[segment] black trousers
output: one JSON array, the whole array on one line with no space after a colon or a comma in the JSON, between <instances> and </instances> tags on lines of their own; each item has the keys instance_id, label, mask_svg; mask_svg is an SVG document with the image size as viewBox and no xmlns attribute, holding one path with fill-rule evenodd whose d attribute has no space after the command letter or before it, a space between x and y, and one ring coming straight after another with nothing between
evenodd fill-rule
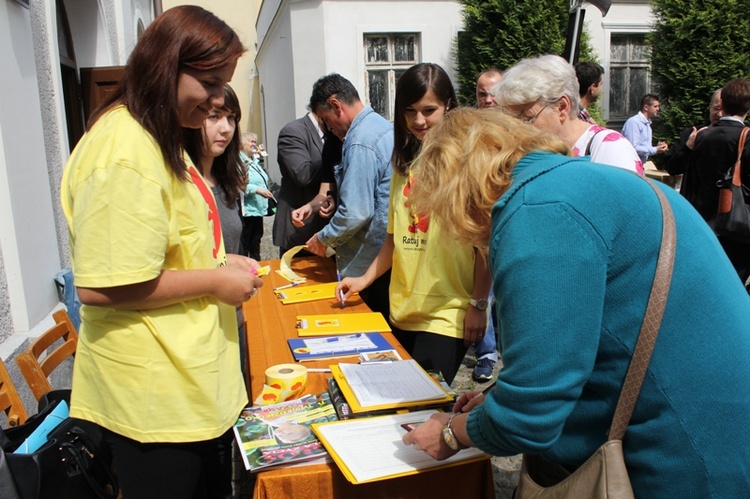
<instances>
[{"instance_id":1,"label":"black trousers","mask_svg":"<svg viewBox=\"0 0 750 499\"><path fill-rule=\"evenodd\" d=\"M259 216L246 217L242 217L242 229L240 238L241 254L259 261L261 259L260 254L260 245L264 230L263 223L263 217Z\"/></svg>"},{"instance_id":2,"label":"black trousers","mask_svg":"<svg viewBox=\"0 0 750 499\"><path fill-rule=\"evenodd\" d=\"M233 443L233 433L231 429L218 438L205 441L182 443L141 443L107 430L103 429L113 454L114 466L121 490L124 499L200 498L227 499L232 497L231 483L232 473L231 451ZM189 415L175 415L183 418Z\"/></svg>"}]
</instances>

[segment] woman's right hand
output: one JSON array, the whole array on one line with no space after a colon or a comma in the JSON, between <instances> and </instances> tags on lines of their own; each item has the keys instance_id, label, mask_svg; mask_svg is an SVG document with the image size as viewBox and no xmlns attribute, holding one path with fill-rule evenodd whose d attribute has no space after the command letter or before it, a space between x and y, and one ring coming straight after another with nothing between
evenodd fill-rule
<instances>
[{"instance_id":1,"label":"woman's right hand","mask_svg":"<svg viewBox=\"0 0 750 499\"><path fill-rule=\"evenodd\" d=\"M292 211L291 216L292 222L295 227L303 227L306 220L313 214L313 209L309 203L304 205L299 208Z\"/></svg>"},{"instance_id":2,"label":"woman's right hand","mask_svg":"<svg viewBox=\"0 0 750 499\"><path fill-rule=\"evenodd\" d=\"M453 408L453 413L469 412L475 407L483 402L485 398L483 393L480 391L469 391L462 394L456 401Z\"/></svg>"},{"instance_id":3,"label":"woman's right hand","mask_svg":"<svg viewBox=\"0 0 750 499\"><path fill-rule=\"evenodd\" d=\"M213 294L217 299L223 302L236 307L241 305L246 301L257 294L257 288L263 287L263 282L261 278L253 274L246 269L236 265L228 265L215 270L220 273Z\"/></svg>"},{"instance_id":4,"label":"woman's right hand","mask_svg":"<svg viewBox=\"0 0 750 499\"><path fill-rule=\"evenodd\" d=\"M370 285L368 279L363 276L358 278L346 277L340 282L338 284L335 291L335 296L343 296L344 301L348 300L354 293L358 293Z\"/></svg>"}]
</instances>

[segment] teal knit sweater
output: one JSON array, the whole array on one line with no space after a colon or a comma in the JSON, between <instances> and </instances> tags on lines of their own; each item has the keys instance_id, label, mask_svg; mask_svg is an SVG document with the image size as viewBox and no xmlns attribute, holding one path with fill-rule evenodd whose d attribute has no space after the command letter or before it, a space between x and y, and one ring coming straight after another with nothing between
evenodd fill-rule
<instances>
[{"instance_id":1,"label":"teal knit sweater","mask_svg":"<svg viewBox=\"0 0 750 499\"><path fill-rule=\"evenodd\" d=\"M495 388L487 397L485 403L470 413L466 427L474 444L491 455L540 454L554 462L579 466L604 442L643 317L654 274L661 235L661 210L656 195L643 179L624 170L546 153L531 153L516 165L511 189L493 207L490 258L498 318L499 345L504 365ZM622 444L636 498L750 497L750 299L712 232L693 208L678 193L664 187L676 218L677 242L673 279L661 329L643 387Z\"/></svg>"}]
</instances>

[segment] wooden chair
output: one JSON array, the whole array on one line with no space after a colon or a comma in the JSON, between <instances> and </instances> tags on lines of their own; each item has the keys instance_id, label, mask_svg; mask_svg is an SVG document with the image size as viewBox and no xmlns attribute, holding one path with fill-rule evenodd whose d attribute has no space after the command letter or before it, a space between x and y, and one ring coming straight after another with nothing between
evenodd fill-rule
<instances>
[{"instance_id":1,"label":"wooden chair","mask_svg":"<svg viewBox=\"0 0 750 499\"><path fill-rule=\"evenodd\" d=\"M78 335L66 311L61 309L53 314L56 324L38 338L23 352L16 356L16 362L37 401L46 393L53 389L48 380L49 374L69 356L74 356L77 347ZM49 348L62 339L63 343L51 349L41 361L39 359Z\"/></svg>"},{"instance_id":2,"label":"wooden chair","mask_svg":"<svg viewBox=\"0 0 750 499\"><path fill-rule=\"evenodd\" d=\"M0 361L0 411L4 411L7 416L7 426L11 427L23 424L28 418L28 414L14 386L9 374L1 359Z\"/></svg>"}]
</instances>

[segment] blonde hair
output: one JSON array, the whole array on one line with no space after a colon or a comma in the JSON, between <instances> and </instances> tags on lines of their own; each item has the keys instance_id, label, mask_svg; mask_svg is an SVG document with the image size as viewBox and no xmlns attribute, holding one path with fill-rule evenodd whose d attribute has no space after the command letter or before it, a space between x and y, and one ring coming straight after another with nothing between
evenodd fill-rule
<instances>
[{"instance_id":1,"label":"blonde hair","mask_svg":"<svg viewBox=\"0 0 750 499\"><path fill-rule=\"evenodd\" d=\"M544 151L568 155L569 151L564 143L552 135L494 110L478 110L461 108L447 114L441 122L427 133L420 153L413 164L415 181L408 199L418 214L429 212L431 217L437 219L445 230L462 241L483 249L487 247L490 234L490 213L494 204L510 188L512 171L518 161L530 152Z\"/></svg>"}]
</instances>

